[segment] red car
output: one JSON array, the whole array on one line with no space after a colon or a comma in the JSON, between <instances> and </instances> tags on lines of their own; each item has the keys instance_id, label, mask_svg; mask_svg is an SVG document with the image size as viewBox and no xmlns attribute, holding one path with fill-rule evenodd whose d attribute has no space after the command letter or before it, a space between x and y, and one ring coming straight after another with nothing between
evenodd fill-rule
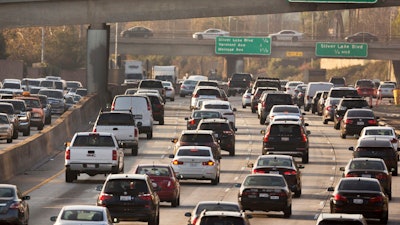
<instances>
[{"instance_id":1,"label":"red car","mask_svg":"<svg viewBox=\"0 0 400 225\"><path fill-rule=\"evenodd\" d=\"M355 87L357 90L359 96L366 97L372 97L376 96L376 92L375 85L373 81L374 80L366 79L361 79L356 81Z\"/></svg>"},{"instance_id":2,"label":"red car","mask_svg":"<svg viewBox=\"0 0 400 225\"><path fill-rule=\"evenodd\" d=\"M150 178L152 182L156 183L161 188L157 192L161 202L171 202L171 207L176 207L180 205L180 185L179 181L176 177L175 173L172 167L168 164L138 164L135 170L135 174L147 174Z\"/></svg>"}]
</instances>

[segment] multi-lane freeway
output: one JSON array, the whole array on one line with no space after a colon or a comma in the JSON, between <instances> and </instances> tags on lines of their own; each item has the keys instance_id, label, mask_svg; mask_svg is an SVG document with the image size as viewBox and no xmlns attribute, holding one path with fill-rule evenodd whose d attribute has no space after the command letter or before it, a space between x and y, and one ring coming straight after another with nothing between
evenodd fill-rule
<instances>
[{"instance_id":1,"label":"multi-lane freeway","mask_svg":"<svg viewBox=\"0 0 400 225\"><path fill-rule=\"evenodd\" d=\"M303 186L302 197L293 199L293 215L288 219L283 218L283 214L271 212L254 212L251 224L300 225L308 225L315 224L316 215L321 212L329 212L329 192L326 191L327 187L334 185L341 176L339 166L344 166L351 157L348 147L356 144L356 138L341 139L337 130L333 129L332 124L323 125L319 116L307 113L305 121L311 125L307 129L311 131L310 140L310 161L302 171ZM217 186L211 185L209 181L181 181L181 205L175 209L166 203L162 203L160 224L164 225L187 224L187 218L183 216L185 212L191 211L197 202L203 200L214 200L237 201L238 190L234 185L241 182L245 175L251 170L246 166L249 161L254 161L261 152L261 143L262 137L259 131L265 127L260 125L256 115L251 113L249 108L241 109L241 100L239 96L229 98L236 109L236 125L238 129L236 139L236 156L230 157L227 152L223 152L221 182ZM70 204L95 204L98 192L94 189L97 185L102 184L105 178L102 174L92 177L81 175L75 183L64 183L63 154L62 150L58 155L24 174L16 176L8 182L16 184L26 193L31 196L30 205L30 225L41 225L52 224L49 218L58 213L62 206ZM130 172L137 163L170 163L168 156L171 152L173 144L170 139L176 137L186 126L184 117L189 115L189 98L179 98L174 102L167 102L166 109L165 125L155 125L153 140L147 140L144 134L140 139L139 156L130 156L129 151L126 151L125 166L125 172ZM390 202L389 219L389 225L400 224L400 177L393 177L393 198ZM138 222L122 222L119 224L145 224ZM375 220L370 224L379 224Z\"/></svg>"}]
</instances>

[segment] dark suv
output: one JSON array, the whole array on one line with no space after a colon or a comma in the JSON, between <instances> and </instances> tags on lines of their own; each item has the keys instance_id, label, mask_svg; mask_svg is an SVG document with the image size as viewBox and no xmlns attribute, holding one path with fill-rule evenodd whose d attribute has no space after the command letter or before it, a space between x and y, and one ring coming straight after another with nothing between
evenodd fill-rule
<instances>
[{"instance_id":1,"label":"dark suv","mask_svg":"<svg viewBox=\"0 0 400 225\"><path fill-rule=\"evenodd\" d=\"M398 151L393 148L393 146L389 140L385 138L365 137L358 140L356 147L349 147L349 150L353 151L353 157L356 158L362 157L379 158L383 159L389 171L391 171L393 176L398 176L398 161L399 155Z\"/></svg>"},{"instance_id":2,"label":"dark suv","mask_svg":"<svg viewBox=\"0 0 400 225\"><path fill-rule=\"evenodd\" d=\"M228 96L232 96L231 95L235 96L237 92L238 93L242 93L246 91L246 89L250 88L252 84L253 80L253 75L248 73L233 73L231 77L228 82Z\"/></svg>"},{"instance_id":3,"label":"dark suv","mask_svg":"<svg viewBox=\"0 0 400 225\"><path fill-rule=\"evenodd\" d=\"M210 130L214 131L214 133L219 141L220 146L222 150L224 150L228 151L230 156L234 156L235 154L235 133L236 129L232 128L230 123L229 120L225 119L202 119L199 123L197 129L200 130Z\"/></svg>"},{"instance_id":4,"label":"dark suv","mask_svg":"<svg viewBox=\"0 0 400 225\"><path fill-rule=\"evenodd\" d=\"M252 113L255 113L257 111L258 103L261 97L263 92L266 91L276 91L279 89L272 87L260 87L255 90L256 91L252 94L251 98L251 102L250 104Z\"/></svg>"},{"instance_id":5,"label":"dark suv","mask_svg":"<svg viewBox=\"0 0 400 225\"><path fill-rule=\"evenodd\" d=\"M154 183L152 183L148 175L142 174L112 174L107 177L105 184L96 188L101 191L97 199L97 205L107 207L112 217L115 217L122 221L137 221L148 222L149 225L158 225L160 217L159 209L160 205L160 199L156 192L160 188Z\"/></svg>"},{"instance_id":6,"label":"dark suv","mask_svg":"<svg viewBox=\"0 0 400 225\"><path fill-rule=\"evenodd\" d=\"M302 163L308 163L309 159L309 140L308 135L310 134L301 123L292 121L276 121L268 125L266 130L261 131L264 135L262 149L262 154L279 154L290 155L294 157L302 157Z\"/></svg>"},{"instance_id":7,"label":"dark suv","mask_svg":"<svg viewBox=\"0 0 400 225\"><path fill-rule=\"evenodd\" d=\"M180 146L206 146L211 147L213 154L216 159L220 159L221 157L221 148L215 136L214 137L214 132L209 130L183 130L179 138L175 138L170 141L174 143L175 143L174 151L173 154L175 155Z\"/></svg>"},{"instance_id":8,"label":"dark suv","mask_svg":"<svg viewBox=\"0 0 400 225\"><path fill-rule=\"evenodd\" d=\"M264 95L262 99L260 99L261 107L260 120L260 124L265 124L266 119L271 109L274 105L293 105L292 96L289 94L279 91L275 91L277 92L271 92Z\"/></svg>"},{"instance_id":9,"label":"dark suv","mask_svg":"<svg viewBox=\"0 0 400 225\"><path fill-rule=\"evenodd\" d=\"M334 128L338 130L340 127L340 122L343 118L344 115L348 109L359 108L371 108L367 101L365 99L358 97L355 98L342 98L338 104L337 105L333 113L334 114L333 118L334 122Z\"/></svg>"}]
</instances>

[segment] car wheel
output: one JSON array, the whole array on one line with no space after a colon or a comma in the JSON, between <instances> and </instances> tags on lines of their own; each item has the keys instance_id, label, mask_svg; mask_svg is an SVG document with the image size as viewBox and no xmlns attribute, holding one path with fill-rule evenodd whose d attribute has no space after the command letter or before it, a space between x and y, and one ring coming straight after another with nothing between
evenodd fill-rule
<instances>
[{"instance_id":1,"label":"car wheel","mask_svg":"<svg viewBox=\"0 0 400 225\"><path fill-rule=\"evenodd\" d=\"M346 139L346 133L341 133L341 137L342 139Z\"/></svg>"},{"instance_id":2,"label":"car wheel","mask_svg":"<svg viewBox=\"0 0 400 225\"><path fill-rule=\"evenodd\" d=\"M251 112L254 113L256 112L255 108L251 107Z\"/></svg>"},{"instance_id":3,"label":"car wheel","mask_svg":"<svg viewBox=\"0 0 400 225\"><path fill-rule=\"evenodd\" d=\"M45 124L47 125L51 124L51 116L47 117L45 119Z\"/></svg>"},{"instance_id":4,"label":"car wheel","mask_svg":"<svg viewBox=\"0 0 400 225\"><path fill-rule=\"evenodd\" d=\"M323 121L323 124L327 124L328 122L325 118Z\"/></svg>"},{"instance_id":5,"label":"car wheel","mask_svg":"<svg viewBox=\"0 0 400 225\"><path fill-rule=\"evenodd\" d=\"M246 108L246 106L242 104L242 108Z\"/></svg>"},{"instance_id":6,"label":"car wheel","mask_svg":"<svg viewBox=\"0 0 400 225\"><path fill-rule=\"evenodd\" d=\"M266 118L265 118L261 116L260 119L260 124L263 125L265 124Z\"/></svg>"},{"instance_id":7,"label":"car wheel","mask_svg":"<svg viewBox=\"0 0 400 225\"><path fill-rule=\"evenodd\" d=\"M292 212L292 207L290 204L288 207L283 210L284 216L285 218L289 218L291 216Z\"/></svg>"},{"instance_id":8,"label":"car wheel","mask_svg":"<svg viewBox=\"0 0 400 225\"><path fill-rule=\"evenodd\" d=\"M203 36L202 35L198 35L198 40L202 40L203 38Z\"/></svg>"},{"instance_id":9,"label":"car wheel","mask_svg":"<svg viewBox=\"0 0 400 225\"><path fill-rule=\"evenodd\" d=\"M273 36L272 39L272 41L277 41L277 37L275 36Z\"/></svg>"},{"instance_id":10,"label":"car wheel","mask_svg":"<svg viewBox=\"0 0 400 225\"><path fill-rule=\"evenodd\" d=\"M172 101L174 101L174 98L169 99Z\"/></svg>"},{"instance_id":11,"label":"car wheel","mask_svg":"<svg viewBox=\"0 0 400 225\"><path fill-rule=\"evenodd\" d=\"M340 126L340 124L338 123L334 123L334 129L339 130Z\"/></svg>"},{"instance_id":12,"label":"car wheel","mask_svg":"<svg viewBox=\"0 0 400 225\"><path fill-rule=\"evenodd\" d=\"M144 38L149 38L149 35L148 34L144 34Z\"/></svg>"},{"instance_id":13,"label":"car wheel","mask_svg":"<svg viewBox=\"0 0 400 225\"><path fill-rule=\"evenodd\" d=\"M299 189L298 189L294 192L294 196L295 198L299 198L301 196L302 192L301 188Z\"/></svg>"},{"instance_id":14,"label":"car wheel","mask_svg":"<svg viewBox=\"0 0 400 225\"><path fill-rule=\"evenodd\" d=\"M41 124L36 128L39 130L43 130L44 126L44 122L43 124Z\"/></svg>"},{"instance_id":15,"label":"car wheel","mask_svg":"<svg viewBox=\"0 0 400 225\"><path fill-rule=\"evenodd\" d=\"M380 223L385 224L389 223L388 222L388 212L386 211L383 216L380 220Z\"/></svg>"},{"instance_id":16,"label":"car wheel","mask_svg":"<svg viewBox=\"0 0 400 225\"><path fill-rule=\"evenodd\" d=\"M158 213L154 218L150 218L152 219L148 221L148 225L159 225L159 211Z\"/></svg>"},{"instance_id":17,"label":"car wheel","mask_svg":"<svg viewBox=\"0 0 400 225\"><path fill-rule=\"evenodd\" d=\"M23 136L29 136L30 134L30 127L27 128L27 129L23 131Z\"/></svg>"},{"instance_id":18,"label":"car wheel","mask_svg":"<svg viewBox=\"0 0 400 225\"><path fill-rule=\"evenodd\" d=\"M77 177L78 176L74 173L76 172L71 171L68 167L65 172L65 181L68 183L72 183Z\"/></svg>"},{"instance_id":19,"label":"car wheel","mask_svg":"<svg viewBox=\"0 0 400 225\"><path fill-rule=\"evenodd\" d=\"M235 147L232 147L229 152L229 156L235 156Z\"/></svg>"},{"instance_id":20,"label":"car wheel","mask_svg":"<svg viewBox=\"0 0 400 225\"><path fill-rule=\"evenodd\" d=\"M19 135L19 134L18 130L14 130L13 135L12 139L13 138L14 139L18 139Z\"/></svg>"},{"instance_id":21,"label":"car wheel","mask_svg":"<svg viewBox=\"0 0 400 225\"><path fill-rule=\"evenodd\" d=\"M309 161L309 154L307 153L303 155L302 158L302 163L308 163Z\"/></svg>"},{"instance_id":22,"label":"car wheel","mask_svg":"<svg viewBox=\"0 0 400 225\"><path fill-rule=\"evenodd\" d=\"M152 130L148 132L147 135L147 139L152 139L153 135L153 131Z\"/></svg>"},{"instance_id":23,"label":"car wheel","mask_svg":"<svg viewBox=\"0 0 400 225\"><path fill-rule=\"evenodd\" d=\"M218 174L216 178L211 180L211 184L213 185L217 185L219 182L219 176Z\"/></svg>"},{"instance_id":24,"label":"car wheel","mask_svg":"<svg viewBox=\"0 0 400 225\"><path fill-rule=\"evenodd\" d=\"M159 120L159 125L164 125L164 118L163 118Z\"/></svg>"},{"instance_id":25,"label":"car wheel","mask_svg":"<svg viewBox=\"0 0 400 225\"><path fill-rule=\"evenodd\" d=\"M180 197L179 196L171 202L171 206L174 207L176 207L180 205Z\"/></svg>"},{"instance_id":26,"label":"car wheel","mask_svg":"<svg viewBox=\"0 0 400 225\"><path fill-rule=\"evenodd\" d=\"M392 201L392 194L390 190L387 194L390 201L391 199Z\"/></svg>"},{"instance_id":27,"label":"car wheel","mask_svg":"<svg viewBox=\"0 0 400 225\"><path fill-rule=\"evenodd\" d=\"M293 37L292 40L294 42L298 41L298 37Z\"/></svg>"},{"instance_id":28,"label":"car wheel","mask_svg":"<svg viewBox=\"0 0 400 225\"><path fill-rule=\"evenodd\" d=\"M131 152L132 156L137 156L138 154L138 146L134 146L133 148L132 146Z\"/></svg>"}]
</instances>

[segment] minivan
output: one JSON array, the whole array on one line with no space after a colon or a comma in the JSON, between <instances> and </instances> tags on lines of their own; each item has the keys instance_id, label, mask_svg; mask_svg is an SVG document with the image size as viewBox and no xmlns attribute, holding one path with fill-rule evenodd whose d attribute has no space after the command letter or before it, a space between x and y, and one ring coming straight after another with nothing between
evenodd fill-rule
<instances>
[{"instance_id":1,"label":"minivan","mask_svg":"<svg viewBox=\"0 0 400 225\"><path fill-rule=\"evenodd\" d=\"M152 139L153 135L153 123L152 108L150 100L147 96L125 95L116 95L113 100L111 108L111 111L130 111L134 116L138 126L139 133L146 133L148 139ZM140 123L138 123L141 122L141 126Z\"/></svg>"},{"instance_id":2,"label":"minivan","mask_svg":"<svg viewBox=\"0 0 400 225\"><path fill-rule=\"evenodd\" d=\"M307 86L304 98L304 109L305 111L309 111L311 106L311 102L314 96L317 91L328 91L334 86L332 83L328 82L309 82Z\"/></svg>"}]
</instances>

